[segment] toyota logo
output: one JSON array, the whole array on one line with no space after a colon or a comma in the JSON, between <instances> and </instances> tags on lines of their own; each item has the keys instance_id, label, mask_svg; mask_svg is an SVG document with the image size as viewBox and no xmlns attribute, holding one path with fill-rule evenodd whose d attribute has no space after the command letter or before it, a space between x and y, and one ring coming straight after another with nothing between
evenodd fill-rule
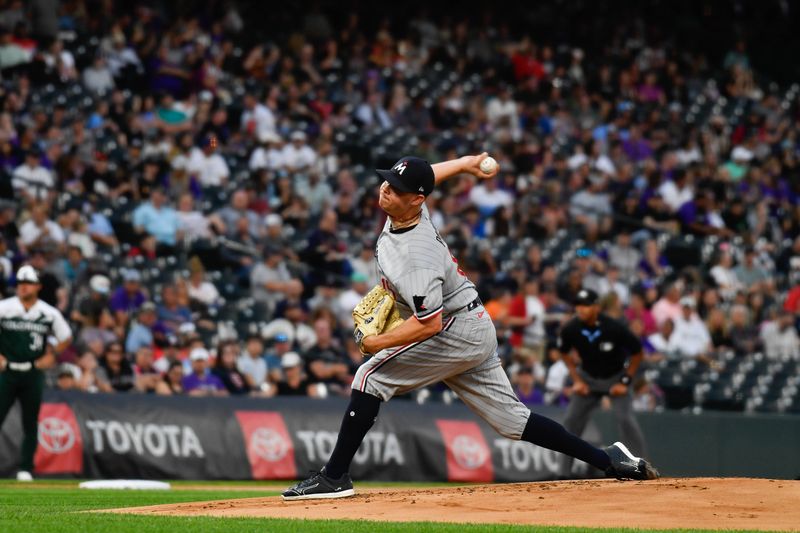
<instances>
[{"instance_id":1,"label":"toyota logo","mask_svg":"<svg viewBox=\"0 0 800 533\"><path fill-rule=\"evenodd\" d=\"M480 467L485 463L488 454L485 448L481 443L469 436L465 435L459 435L452 441L451 450L456 461L460 466L466 469L474 470Z\"/></svg>"},{"instance_id":2,"label":"toyota logo","mask_svg":"<svg viewBox=\"0 0 800 533\"><path fill-rule=\"evenodd\" d=\"M38 425L38 442L47 452L55 454L61 454L70 450L76 442L76 436L71 425L59 418L53 417L48 417L41 420Z\"/></svg>"},{"instance_id":3,"label":"toyota logo","mask_svg":"<svg viewBox=\"0 0 800 533\"><path fill-rule=\"evenodd\" d=\"M252 433L250 447L253 452L258 456L268 461L273 462L279 461L285 457L289 450L289 444L283 436L277 432L271 429L262 427L257 429Z\"/></svg>"}]
</instances>

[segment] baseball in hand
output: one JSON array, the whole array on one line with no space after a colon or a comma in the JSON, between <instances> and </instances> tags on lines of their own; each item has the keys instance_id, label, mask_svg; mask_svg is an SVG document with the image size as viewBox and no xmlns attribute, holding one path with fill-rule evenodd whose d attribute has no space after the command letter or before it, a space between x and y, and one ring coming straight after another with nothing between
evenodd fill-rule
<instances>
[{"instance_id":1,"label":"baseball in hand","mask_svg":"<svg viewBox=\"0 0 800 533\"><path fill-rule=\"evenodd\" d=\"M498 165L495 159L491 156L487 156L486 158L481 161L480 166L481 171L486 174L490 174L495 171Z\"/></svg>"}]
</instances>

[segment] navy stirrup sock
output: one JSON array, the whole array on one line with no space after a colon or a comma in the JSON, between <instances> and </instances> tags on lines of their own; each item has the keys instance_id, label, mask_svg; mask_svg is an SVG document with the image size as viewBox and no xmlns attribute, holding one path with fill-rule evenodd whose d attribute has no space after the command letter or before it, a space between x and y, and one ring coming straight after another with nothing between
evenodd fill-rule
<instances>
[{"instance_id":1,"label":"navy stirrup sock","mask_svg":"<svg viewBox=\"0 0 800 533\"><path fill-rule=\"evenodd\" d=\"M520 439L576 458L604 471L611 465L608 455L602 449L596 448L582 439L570 433L561 424L532 412Z\"/></svg>"},{"instance_id":2,"label":"navy stirrup sock","mask_svg":"<svg viewBox=\"0 0 800 533\"><path fill-rule=\"evenodd\" d=\"M348 471L353 458L365 436L376 420L380 407L381 400L375 396L353 389L351 393L351 400L344 415L335 447L325 468L325 473L329 478L338 479Z\"/></svg>"}]
</instances>

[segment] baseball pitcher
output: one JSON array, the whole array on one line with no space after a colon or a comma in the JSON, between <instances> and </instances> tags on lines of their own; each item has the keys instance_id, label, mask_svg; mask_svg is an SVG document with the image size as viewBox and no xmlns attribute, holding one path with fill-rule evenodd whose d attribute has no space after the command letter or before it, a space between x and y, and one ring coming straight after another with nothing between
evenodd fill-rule
<instances>
[{"instance_id":1,"label":"baseball pitcher","mask_svg":"<svg viewBox=\"0 0 800 533\"><path fill-rule=\"evenodd\" d=\"M285 500L346 497L354 494L349 468L356 451L377 417L381 401L442 380L478 415L502 435L512 439L521 439L580 459L617 478L654 479L658 474L647 462L634 456L619 442L602 450L569 433L558 423L533 413L516 398L496 351L497 345L494 325L479 299L475 286L466 276L432 224L424 202L437 183L464 172L489 180L497 174L497 167L488 173L481 170L481 162L489 156L485 154L468 156L432 165L416 157L403 157L390 170L376 170L383 181L380 187L379 205L389 216L376 244L376 260L382 283L354 310L355 338L363 353L375 354L361 365L354 378L350 403L344 415L337 442L329 460L323 469L282 493Z\"/></svg>"}]
</instances>

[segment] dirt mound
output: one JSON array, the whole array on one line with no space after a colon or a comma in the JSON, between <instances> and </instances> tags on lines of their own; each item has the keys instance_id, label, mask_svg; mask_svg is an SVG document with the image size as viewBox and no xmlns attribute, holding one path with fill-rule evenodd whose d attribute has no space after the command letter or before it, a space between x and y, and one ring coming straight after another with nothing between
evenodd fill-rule
<instances>
[{"instance_id":1,"label":"dirt mound","mask_svg":"<svg viewBox=\"0 0 800 533\"><path fill-rule=\"evenodd\" d=\"M284 502L278 497L241 499L118 509L112 512L160 515L200 515L224 517L259 517L325 519L357 519L404 522L408 521L548 525L595 527L738 529L800 531L800 481L733 478L687 478L640 482L621 482L613 480L572 481L485 485L428 489L363 489L353 498Z\"/></svg>"}]
</instances>

